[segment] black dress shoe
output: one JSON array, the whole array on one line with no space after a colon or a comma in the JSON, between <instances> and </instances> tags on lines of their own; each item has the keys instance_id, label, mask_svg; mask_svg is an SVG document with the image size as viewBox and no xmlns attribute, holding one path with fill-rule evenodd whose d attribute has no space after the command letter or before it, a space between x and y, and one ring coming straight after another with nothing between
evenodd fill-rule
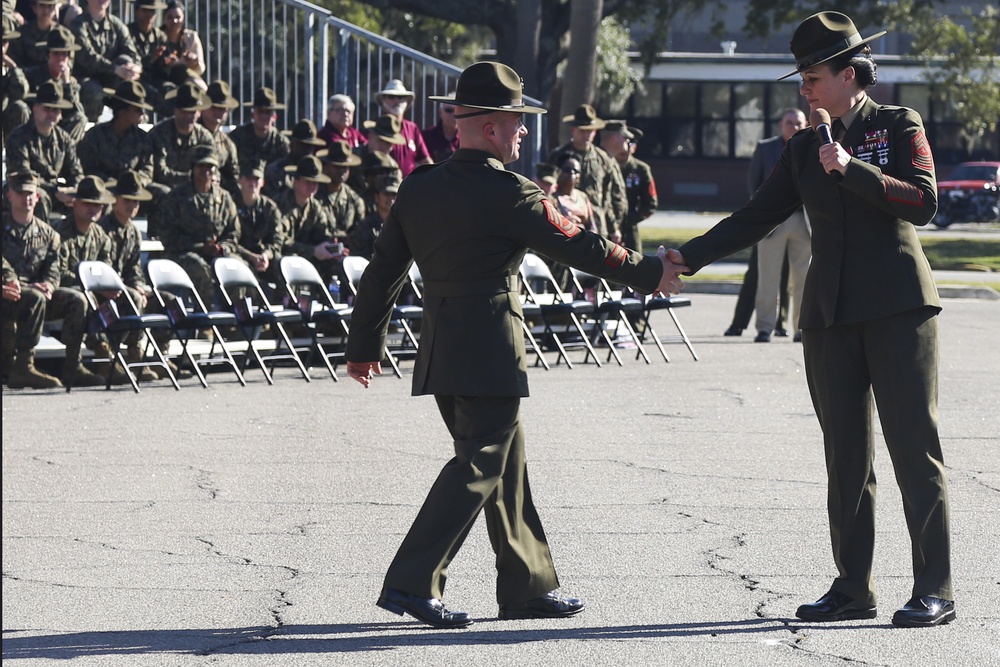
<instances>
[{"instance_id":1,"label":"black dress shoe","mask_svg":"<svg viewBox=\"0 0 1000 667\"><path fill-rule=\"evenodd\" d=\"M796 612L796 616L801 619L814 622L832 622L837 621L875 618L877 614L876 606L863 602L857 601L837 591L830 591L814 603L801 605Z\"/></svg>"},{"instance_id":2,"label":"black dress shoe","mask_svg":"<svg viewBox=\"0 0 1000 667\"><path fill-rule=\"evenodd\" d=\"M398 615L408 614L419 621L437 628L463 628L471 625L472 621L467 613L448 610L438 598L421 598L393 589L384 589L376 604L380 607Z\"/></svg>"},{"instance_id":3,"label":"black dress shoe","mask_svg":"<svg viewBox=\"0 0 1000 667\"><path fill-rule=\"evenodd\" d=\"M798 343L802 342L802 333L800 332L796 332L793 337L793 342Z\"/></svg>"},{"instance_id":4,"label":"black dress shoe","mask_svg":"<svg viewBox=\"0 0 1000 667\"><path fill-rule=\"evenodd\" d=\"M900 609L895 612L892 619L892 624L901 627L929 627L952 622L956 618L955 605L954 601L929 596L913 597Z\"/></svg>"},{"instance_id":5,"label":"black dress shoe","mask_svg":"<svg viewBox=\"0 0 1000 667\"><path fill-rule=\"evenodd\" d=\"M787 337L788 335L788 331L783 328L778 327L774 331L774 336L779 337Z\"/></svg>"},{"instance_id":6,"label":"black dress shoe","mask_svg":"<svg viewBox=\"0 0 1000 667\"><path fill-rule=\"evenodd\" d=\"M759 331L757 335L754 340L755 343L766 343L770 342L771 334L765 331Z\"/></svg>"},{"instance_id":7,"label":"black dress shoe","mask_svg":"<svg viewBox=\"0 0 1000 667\"><path fill-rule=\"evenodd\" d=\"M735 326L731 326L724 332L724 336L742 336L743 329Z\"/></svg>"},{"instance_id":8,"label":"black dress shoe","mask_svg":"<svg viewBox=\"0 0 1000 667\"><path fill-rule=\"evenodd\" d=\"M583 610L584 604L579 598L562 598L554 591L519 605L505 606L500 607L498 617L502 620L569 617L576 614Z\"/></svg>"}]
</instances>

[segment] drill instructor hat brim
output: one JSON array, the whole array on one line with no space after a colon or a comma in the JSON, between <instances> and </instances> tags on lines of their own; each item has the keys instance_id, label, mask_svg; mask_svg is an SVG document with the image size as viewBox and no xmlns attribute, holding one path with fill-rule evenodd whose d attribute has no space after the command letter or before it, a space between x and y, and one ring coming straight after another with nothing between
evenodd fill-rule
<instances>
[{"instance_id":1,"label":"drill instructor hat brim","mask_svg":"<svg viewBox=\"0 0 1000 667\"><path fill-rule=\"evenodd\" d=\"M885 35L888 31L883 31L866 38L862 38L852 20L841 12L825 11L813 15L801 22L792 35L790 49L796 60L796 69L778 78L782 80L853 50L859 50L868 43Z\"/></svg>"},{"instance_id":2,"label":"drill instructor hat brim","mask_svg":"<svg viewBox=\"0 0 1000 667\"><path fill-rule=\"evenodd\" d=\"M475 63L466 68L459 77L454 95L440 96L429 96L428 100L452 103L458 106L483 110L488 112L497 111L517 113L538 114L548 113L545 109L524 104L523 97L523 82L519 75L510 67L500 63L483 61ZM476 113L468 114L456 114L457 119L481 114Z\"/></svg>"}]
</instances>

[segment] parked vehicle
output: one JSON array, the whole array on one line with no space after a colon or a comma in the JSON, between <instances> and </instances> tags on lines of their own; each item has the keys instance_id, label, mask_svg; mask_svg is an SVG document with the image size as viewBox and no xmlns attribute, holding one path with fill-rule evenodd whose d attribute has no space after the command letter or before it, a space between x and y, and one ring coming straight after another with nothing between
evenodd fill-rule
<instances>
[{"instance_id":1,"label":"parked vehicle","mask_svg":"<svg viewBox=\"0 0 1000 667\"><path fill-rule=\"evenodd\" d=\"M1000 222L1000 162L966 162L956 166L947 180L938 182L938 211L933 221L936 226L944 228L955 222Z\"/></svg>"}]
</instances>

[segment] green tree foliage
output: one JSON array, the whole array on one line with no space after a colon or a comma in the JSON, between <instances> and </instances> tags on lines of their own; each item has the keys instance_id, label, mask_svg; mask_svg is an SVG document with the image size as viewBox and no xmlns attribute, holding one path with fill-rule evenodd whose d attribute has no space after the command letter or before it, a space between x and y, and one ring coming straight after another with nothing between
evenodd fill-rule
<instances>
[{"instance_id":1,"label":"green tree foliage","mask_svg":"<svg viewBox=\"0 0 1000 667\"><path fill-rule=\"evenodd\" d=\"M629 55L631 41L628 29L614 17L608 17L602 21L599 34L596 74L596 102L600 108L608 109L612 114L617 114L624 109L625 103L635 92L643 90L642 79L631 66Z\"/></svg>"}]
</instances>

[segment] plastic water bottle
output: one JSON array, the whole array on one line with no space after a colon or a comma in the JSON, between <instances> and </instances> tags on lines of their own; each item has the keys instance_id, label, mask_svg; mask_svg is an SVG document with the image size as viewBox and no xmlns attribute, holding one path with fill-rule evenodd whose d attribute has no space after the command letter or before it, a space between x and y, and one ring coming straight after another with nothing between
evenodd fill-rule
<instances>
[{"instance_id":1,"label":"plastic water bottle","mask_svg":"<svg viewBox=\"0 0 1000 667\"><path fill-rule=\"evenodd\" d=\"M340 301L340 282L338 278L334 276L331 280L328 288L331 295L333 301L336 303Z\"/></svg>"}]
</instances>

